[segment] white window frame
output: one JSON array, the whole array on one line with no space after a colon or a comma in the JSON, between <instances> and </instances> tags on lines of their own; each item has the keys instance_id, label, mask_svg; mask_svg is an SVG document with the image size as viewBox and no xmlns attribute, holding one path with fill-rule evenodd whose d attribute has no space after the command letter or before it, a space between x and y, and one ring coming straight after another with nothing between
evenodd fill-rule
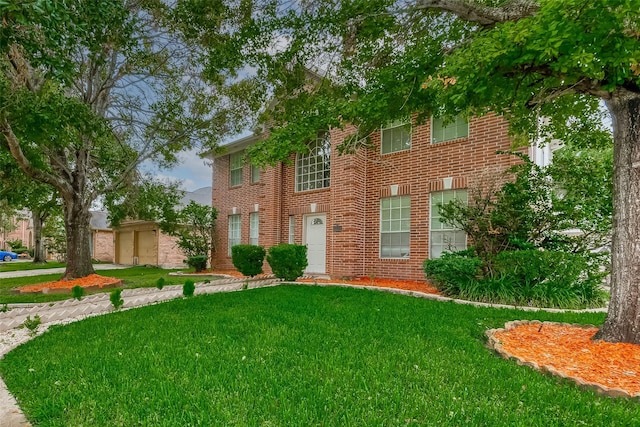
<instances>
[{"instance_id":1,"label":"white window frame","mask_svg":"<svg viewBox=\"0 0 640 427\"><path fill-rule=\"evenodd\" d=\"M259 212L251 212L249 215L250 229L249 244L254 245L258 245L259 239Z\"/></svg>"},{"instance_id":2,"label":"white window frame","mask_svg":"<svg viewBox=\"0 0 640 427\"><path fill-rule=\"evenodd\" d=\"M380 151L382 155L394 153L396 152L407 151L411 149L412 141L412 127L410 119L406 118L390 122L385 126L381 128L380 141ZM402 139L402 133L403 131L407 133L406 137ZM397 139L394 138L399 132L401 136Z\"/></svg>"},{"instance_id":3,"label":"white window frame","mask_svg":"<svg viewBox=\"0 0 640 427\"><path fill-rule=\"evenodd\" d=\"M451 120L447 125L443 125L443 122L447 120L443 117L437 118L432 116L431 123L431 138L432 144L435 144L458 139L469 137L469 122L467 118L459 115ZM446 135L446 132L450 132L453 131L453 135ZM439 132L436 132L436 125L439 125ZM466 131L462 131L463 128Z\"/></svg>"},{"instance_id":4,"label":"white window frame","mask_svg":"<svg viewBox=\"0 0 640 427\"><path fill-rule=\"evenodd\" d=\"M251 183L256 183L260 182L261 174L261 167L253 165L251 165Z\"/></svg>"},{"instance_id":5,"label":"white window frame","mask_svg":"<svg viewBox=\"0 0 640 427\"><path fill-rule=\"evenodd\" d=\"M243 152L230 153L229 166L229 183L230 187L242 186L243 176L242 177L243 170Z\"/></svg>"},{"instance_id":6,"label":"white window frame","mask_svg":"<svg viewBox=\"0 0 640 427\"><path fill-rule=\"evenodd\" d=\"M290 244L294 244L295 242L295 216L290 214L289 219L288 240L289 245Z\"/></svg>"},{"instance_id":7,"label":"white window frame","mask_svg":"<svg viewBox=\"0 0 640 427\"><path fill-rule=\"evenodd\" d=\"M380 199L380 228L379 257L385 259L407 259L410 257L411 229L411 197L408 195L393 196ZM388 241L391 243L384 243Z\"/></svg>"},{"instance_id":8,"label":"white window frame","mask_svg":"<svg viewBox=\"0 0 640 427\"><path fill-rule=\"evenodd\" d=\"M457 228L452 225L442 222L438 204L445 204L442 202L454 199L464 200L468 204L468 193L467 189L456 189L434 192L430 193L429 236L429 258L432 259L440 258L443 251L458 251L467 249L467 234L462 230ZM458 246L455 241L465 240L463 244ZM437 245L439 251L434 251ZM453 195L448 197L446 195Z\"/></svg>"},{"instance_id":9,"label":"white window frame","mask_svg":"<svg viewBox=\"0 0 640 427\"><path fill-rule=\"evenodd\" d=\"M241 214L228 215L228 255L231 256L231 247L241 243Z\"/></svg>"},{"instance_id":10,"label":"white window frame","mask_svg":"<svg viewBox=\"0 0 640 427\"><path fill-rule=\"evenodd\" d=\"M330 136L328 132L322 132L316 139L309 144L309 151L306 153L298 153L296 157L295 170L295 191L300 192L316 190L330 187L330 169L331 155Z\"/></svg>"}]
</instances>

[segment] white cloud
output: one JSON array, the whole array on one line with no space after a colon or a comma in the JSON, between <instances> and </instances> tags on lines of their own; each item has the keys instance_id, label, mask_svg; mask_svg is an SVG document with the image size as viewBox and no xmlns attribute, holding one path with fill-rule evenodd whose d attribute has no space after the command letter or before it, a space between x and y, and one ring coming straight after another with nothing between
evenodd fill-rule
<instances>
[{"instance_id":1,"label":"white cloud","mask_svg":"<svg viewBox=\"0 0 640 427\"><path fill-rule=\"evenodd\" d=\"M199 188L212 186L212 170L208 160L200 158L198 154L195 150L190 150L182 153L178 156L180 160L179 164L173 168L160 171L155 166L143 165L143 170L150 172L154 177L163 181L181 181L180 187L184 190L189 191L193 191Z\"/></svg>"}]
</instances>

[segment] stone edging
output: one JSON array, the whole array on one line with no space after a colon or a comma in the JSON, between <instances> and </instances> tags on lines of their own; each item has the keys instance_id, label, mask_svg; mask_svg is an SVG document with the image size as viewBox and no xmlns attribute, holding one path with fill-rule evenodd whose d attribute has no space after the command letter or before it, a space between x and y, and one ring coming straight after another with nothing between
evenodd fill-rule
<instances>
[{"instance_id":1,"label":"stone edging","mask_svg":"<svg viewBox=\"0 0 640 427\"><path fill-rule=\"evenodd\" d=\"M496 333L509 331L519 326L528 324L545 325L553 325L568 326L586 329L596 327L592 325L573 324L567 323L532 320L518 320L505 323L504 328L490 329L484 332L488 339L487 346L493 350L506 360L514 359L518 365L530 367L541 372L546 373L572 381L581 387L594 389L599 393L610 397L639 398L640 393L632 394L620 388L612 388L598 383L586 381L579 377L565 374L550 366L535 363L514 355L505 350L500 341L495 336Z\"/></svg>"}]
</instances>

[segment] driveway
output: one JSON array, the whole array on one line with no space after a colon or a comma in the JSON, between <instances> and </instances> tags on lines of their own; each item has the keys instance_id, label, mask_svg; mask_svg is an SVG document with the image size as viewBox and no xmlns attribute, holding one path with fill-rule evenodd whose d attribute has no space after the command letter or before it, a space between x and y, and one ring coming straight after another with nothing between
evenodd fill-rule
<instances>
[{"instance_id":1,"label":"driveway","mask_svg":"<svg viewBox=\"0 0 640 427\"><path fill-rule=\"evenodd\" d=\"M49 274L64 273L65 269L64 267L57 267L59 268L39 269L18 271L0 272L0 278L11 278L20 277L35 276ZM131 266L111 264L94 264L93 266L96 271L110 270L117 269L123 269L131 267Z\"/></svg>"}]
</instances>

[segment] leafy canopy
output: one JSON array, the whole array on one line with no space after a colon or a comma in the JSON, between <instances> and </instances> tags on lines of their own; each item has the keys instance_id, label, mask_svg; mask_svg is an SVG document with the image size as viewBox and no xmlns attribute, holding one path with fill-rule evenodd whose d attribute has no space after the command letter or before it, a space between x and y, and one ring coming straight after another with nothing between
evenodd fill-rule
<instances>
[{"instance_id":1,"label":"leafy canopy","mask_svg":"<svg viewBox=\"0 0 640 427\"><path fill-rule=\"evenodd\" d=\"M624 86L637 90L640 82L639 0L501 1L427 1L357 0L346 2L318 0L304 3L264 1L230 3L216 9L218 19L213 23L199 22L202 32L209 35L222 24L229 30L226 37L211 44L207 72L223 79L245 74L261 84L257 87L264 102L274 100L262 113L262 122L269 124L271 133L267 141L248 150L254 163L270 163L286 159L292 151L305 151L303 142L314 137L319 129L355 124L357 131L341 148L348 151L365 144L371 132L387 121L419 112L422 119L429 116L482 115L490 111L508 117L518 143L524 144L536 137L570 139L589 144L607 139L598 98L606 98L614 88ZM495 17L500 6L515 12L501 20ZM184 0L183 10L199 8L201 2Z\"/></svg>"}]
</instances>

